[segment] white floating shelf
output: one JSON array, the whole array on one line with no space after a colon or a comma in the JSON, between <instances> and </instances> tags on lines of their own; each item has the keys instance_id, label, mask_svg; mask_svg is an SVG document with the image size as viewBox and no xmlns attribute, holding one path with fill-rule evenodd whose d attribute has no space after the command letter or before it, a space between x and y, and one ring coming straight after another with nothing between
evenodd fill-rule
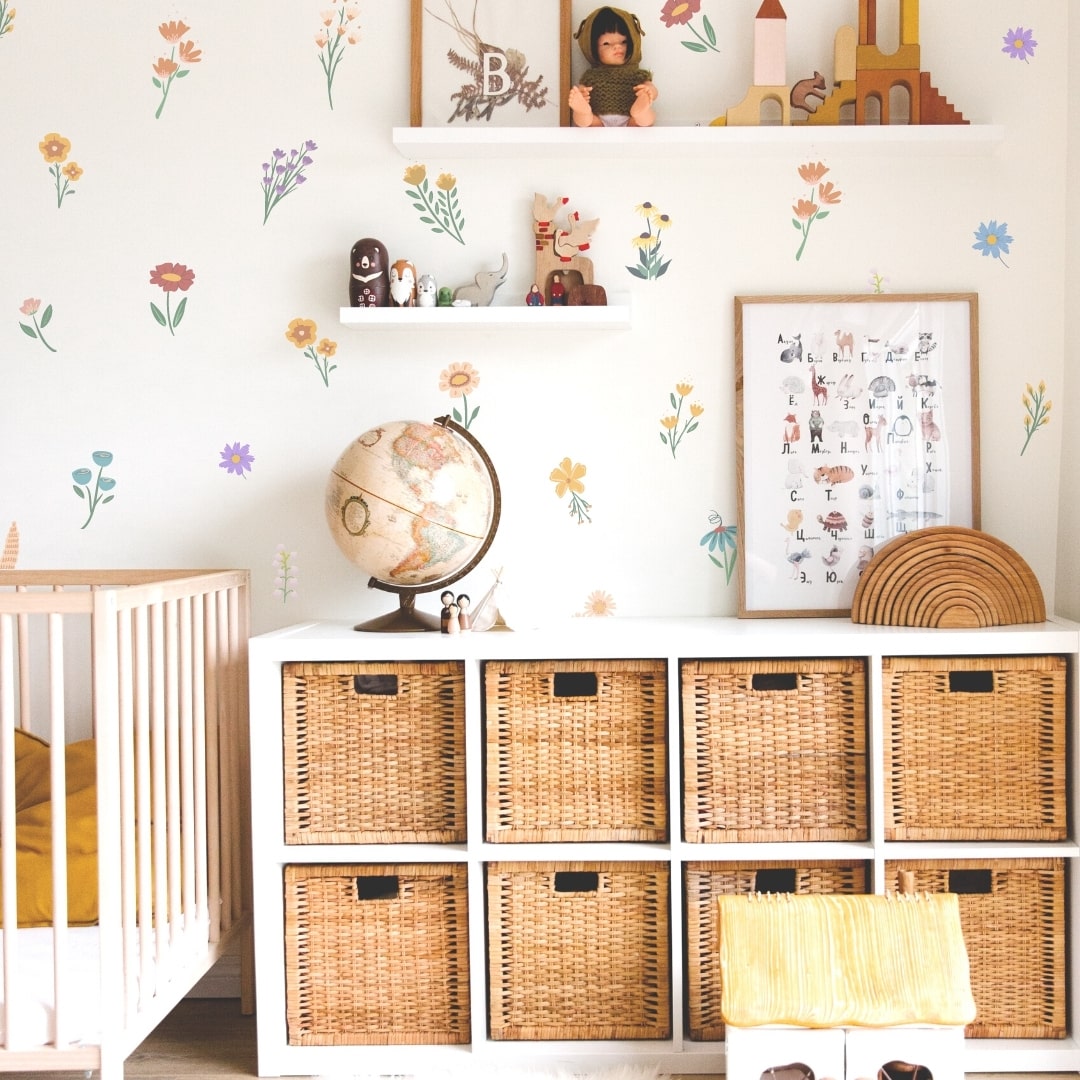
<instances>
[{"instance_id":1,"label":"white floating shelf","mask_svg":"<svg viewBox=\"0 0 1080 1080\"><path fill-rule=\"evenodd\" d=\"M435 330L448 331L496 329L539 330L625 330L631 328L631 311L629 295L609 297L610 303L605 306L558 306L530 307L522 303L461 308L454 307L372 308L340 307L340 323L351 329L400 331Z\"/></svg>"},{"instance_id":2,"label":"white floating shelf","mask_svg":"<svg viewBox=\"0 0 1080 1080\"><path fill-rule=\"evenodd\" d=\"M629 152L691 156L787 153L809 149L819 155L829 148L838 150L855 149L878 153L911 153L934 156L954 156L988 154L1005 139L1003 125L876 125L719 127L705 126L630 128L494 127L396 127L391 131L394 145L402 155L414 160L431 155L482 157L573 155L587 158L624 156Z\"/></svg>"}]
</instances>

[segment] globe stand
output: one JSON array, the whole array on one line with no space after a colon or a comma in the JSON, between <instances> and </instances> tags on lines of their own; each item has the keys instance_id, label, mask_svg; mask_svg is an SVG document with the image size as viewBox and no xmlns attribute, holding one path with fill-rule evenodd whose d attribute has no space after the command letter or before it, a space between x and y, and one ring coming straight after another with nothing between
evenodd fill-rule
<instances>
[{"instance_id":1,"label":"globe stand","mask_svg":"<svg viewBox=\"0 0 1080 1080\"><path fill-rule=\"evenodd\" d=\"M398 609L356 625L353 630L372 632L407 632L436 631L440 630L440 621L439 617L415 609L416 592L399 592L399 605ZM369 583L369 587L379 588L384 586L373 578Z\"/></svg>"}]
</instances>

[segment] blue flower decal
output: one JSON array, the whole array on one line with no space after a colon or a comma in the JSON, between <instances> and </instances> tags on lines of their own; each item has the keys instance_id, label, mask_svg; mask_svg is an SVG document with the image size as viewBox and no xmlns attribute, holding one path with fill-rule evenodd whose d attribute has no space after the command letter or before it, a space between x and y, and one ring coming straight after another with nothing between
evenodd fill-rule
<instances>
[{"instance_id":1,"label":"blue flower decal","mask_svg":"<svg viewBox=\"0 0 1080 1080\"><path fill-rule=\"evenodd\" d=\"M991 256L1007 267L1008 264L1004 262L1003 255L1009 254L1011 244L1014 238L1007 233L1007 223L1003 222L999 225L996 220L992 220L987 223L981 223L975 232L976 242L972 245L973 249L981 252L984 257Z\"/></svg>"}]
</instances>

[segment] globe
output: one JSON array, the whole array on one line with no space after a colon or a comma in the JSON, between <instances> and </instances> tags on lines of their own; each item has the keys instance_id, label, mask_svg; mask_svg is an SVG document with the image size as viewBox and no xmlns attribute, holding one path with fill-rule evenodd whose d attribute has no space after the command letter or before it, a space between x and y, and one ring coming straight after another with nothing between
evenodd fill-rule
<instances>
[{"instance_id":1,"label":"globe","mask_svg":"<svg viewBox=\"0 0 1080 1080\"><path fill-rule=\"evenodd\" d=\"M410 420L391 421L364 432L343 450L329 473L325 496L326 518L333 538L345 557L369 575L368 586L399 594L399 609L356 626L357 630L438 630L439 618L415 610L416 594L445 588L474 568L489 548L498 526L501 504L498 481L490 459L473 435L446 416L429 423Z\"/></svg>"}]
</instances>

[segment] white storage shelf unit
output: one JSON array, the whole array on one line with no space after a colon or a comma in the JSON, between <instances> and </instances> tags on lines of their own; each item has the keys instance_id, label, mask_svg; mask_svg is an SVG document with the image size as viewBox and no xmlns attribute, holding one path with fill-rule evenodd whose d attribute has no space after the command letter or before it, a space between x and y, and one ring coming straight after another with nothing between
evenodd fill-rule
<instances>
[{"instance_id":1,"label":"white storage shelf unit","mask_svg":"<svg viewBox=\"0 0 1080 1080\"><path fill-rule=\"evenodd\" d=\"M1066 868L1065 955L1061 957L1070 1012L1077 999L1079 965L1072 930L1080 923L1075 794L1080 626L1059 619L1036 625L964 630L933 630L855 625L844 619L741 620L725 618L673 619L584 619L526 632L493 631L459 635L358 633L345 623L310 622L256 637L250 643L253 841L259 1075L265 1076L354 1072L417 1072L426 1068L523 1063L586 1068L623 1063L657 1063L663 1071L692 1074L724 1072L723 1042L694 1041L687 1033L686 929L682 896L684 866L700 862L859 860L869 865L871 891L883 892L890 860L998 860L1061 858ZM681 670L684 659L861 658L866 664L866 770L869 828L866 840L692 843L683 840ZM891 657L988 657L1061 655L1067 661L1067 718L1068 832L1064 839L1051 841L889 841L885 830L883 661ZM483 662L545 660L660 660L666 663L668 839L660 842L492 843L485 841L485 758ZM306 865L461 863L467 877L471 1042L465 1045L303 1046L288 1045L286 1010L284 867ZM447 844L285 844L282 664L291 663L449 661L463 662L466 840ZM615 1041L506 1041L489 1039L485 864L562 861L650 862L670 869L670 1038ZM969 1072L1080 1071L1080 1042L1072 1019L1065 1039L967 1039L964 1067Z\"/></svg>"}]
</instances>

